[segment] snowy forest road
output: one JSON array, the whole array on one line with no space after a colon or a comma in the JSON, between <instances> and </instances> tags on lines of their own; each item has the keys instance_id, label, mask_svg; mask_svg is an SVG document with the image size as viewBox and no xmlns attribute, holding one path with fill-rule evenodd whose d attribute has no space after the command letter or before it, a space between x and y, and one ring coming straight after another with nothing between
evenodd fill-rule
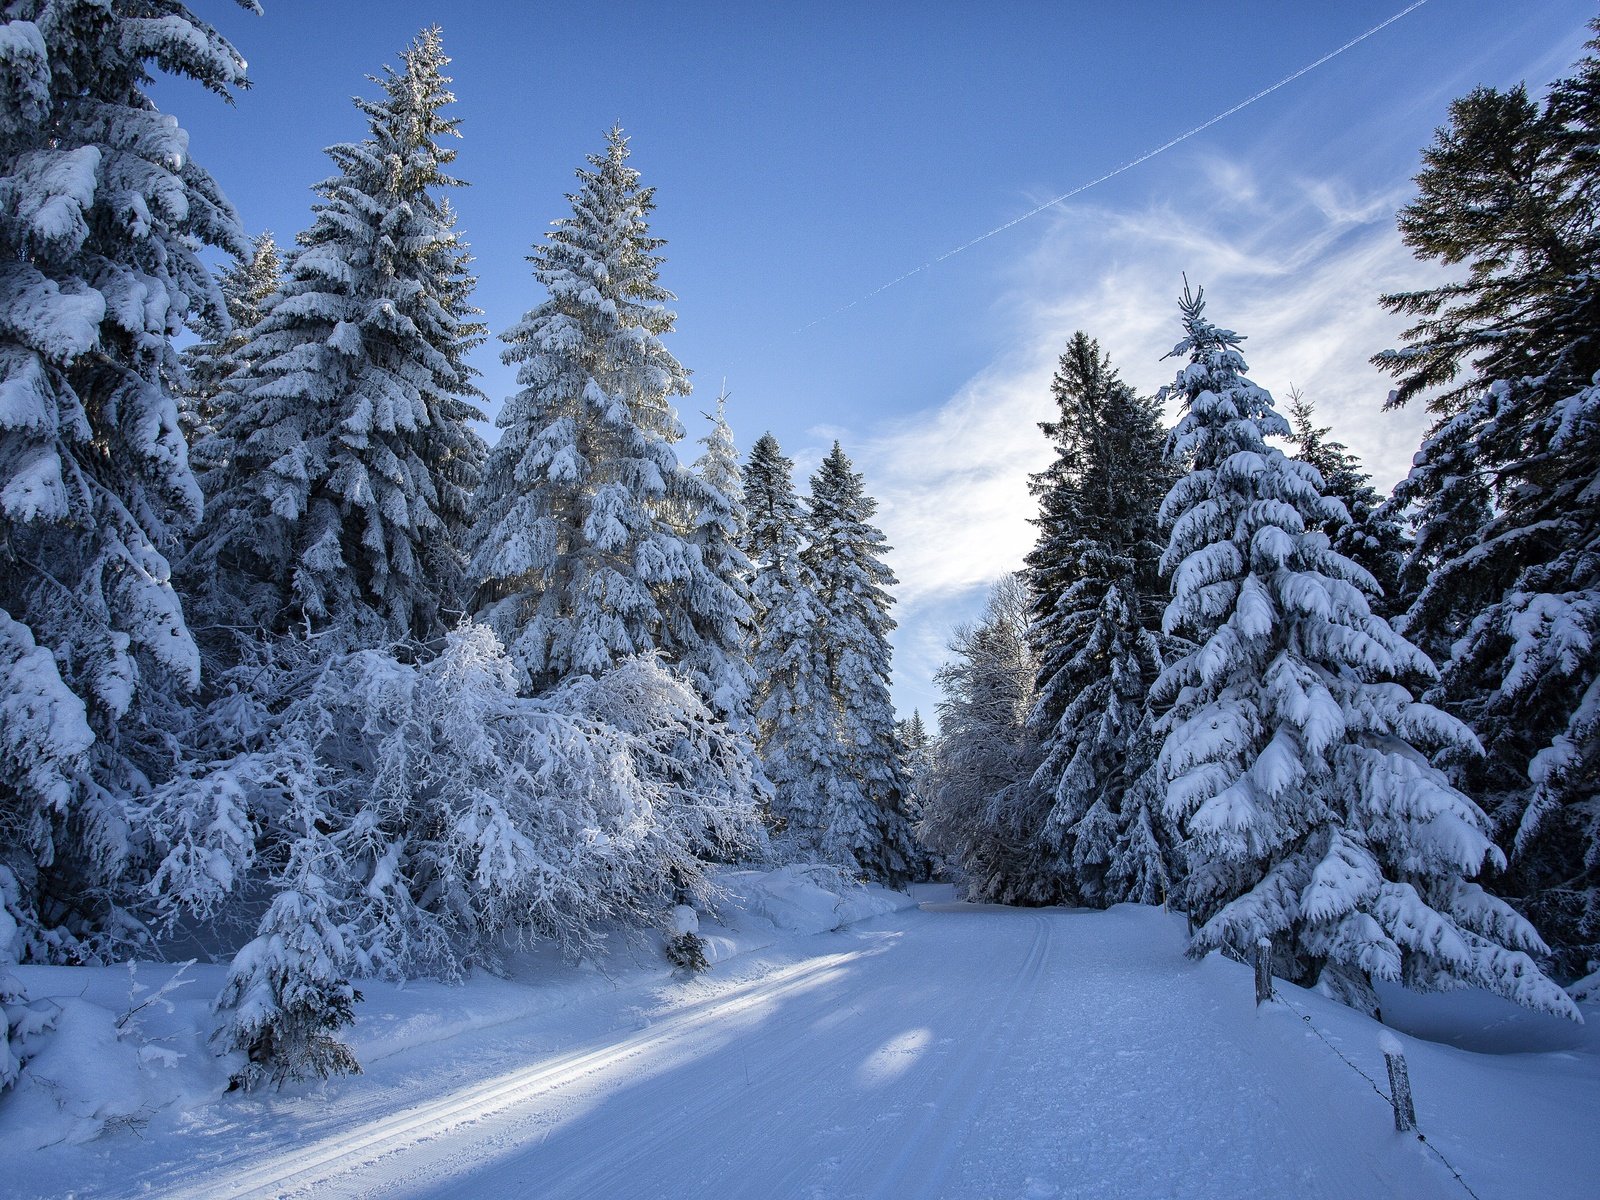
<instances>
[{"instance_id":1,"label":"snowy forest road","mask_svg":"<svg viewBox=\"0 0 1600 1200\"><path fill-rule=\"evenodd\" d=\"M589 1038L508 1070L417 1100L424 1073L377 1105L344 1106L302 1143L179 1168L165 1179L145 1179L135 1193L203 1197L609 1198L614 1197L1321 1197L1334 1200L1461 1198L1467 1193L1411 1139L1394 1134L1386 1106L1285 1008L1253 1009L1248 972L1232 962L1183 960L1181 920L1126 908L1100 914L928 904L817 939L819 952L719 988L712 970L707 995L627 1033Z\"/></svg>"}]
</instances>

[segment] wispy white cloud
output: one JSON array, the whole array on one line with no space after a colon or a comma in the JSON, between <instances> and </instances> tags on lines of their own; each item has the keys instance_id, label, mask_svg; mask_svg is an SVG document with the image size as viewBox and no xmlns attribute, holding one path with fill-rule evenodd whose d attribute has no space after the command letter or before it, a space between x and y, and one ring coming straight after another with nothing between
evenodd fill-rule
<instances>
[{"instance_id":1,"label":"wispy white cloud","mask_svg":"<svg viewBox=\"0 0 1600 1200\"><path fill-rule=\"evenodd\" d=\"M1175 303L1185 276L1205 289L1211 319L1247 335L1242 348L1254 379L1284 402L1291 383L1315 402L1321 421L1360 456L1383 489L1403 475L1428 420L1423 410L1383 411L1390 383L1367 359L1397 341L1403 323L1378 306L1378 294L1425 286L1441 278L1435 269L1415 261L1394 232L1394 212L1401 195L1351 195L1334 182L1263 180L1238 163L1202 162L1187 193L1139 211L1115 212L1080 205L1062 213L1013 271L1000 307L1014 334L1009 345L940 405L845 440L881 504L880 521L896 548L890 560L901 580L896 690L903 707L929 707L929 683L953 621L973 616L990 581L1019 566L1034 537L1027 476L1047 464L1051 453L1036 424L1051 415L1049 384L1056 358L1075 328L1096 336L1128 381L1150 392L1171 379L1176 364L1160 361L1179 337Z\"/></svg>"}]
</instances>

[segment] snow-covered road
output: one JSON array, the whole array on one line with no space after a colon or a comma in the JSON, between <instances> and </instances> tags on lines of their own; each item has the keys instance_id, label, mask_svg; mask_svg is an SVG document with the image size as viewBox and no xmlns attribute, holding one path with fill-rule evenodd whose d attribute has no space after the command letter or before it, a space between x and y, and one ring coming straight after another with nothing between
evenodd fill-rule
<instances>
[{"instance_id":1,"label":"snow-covered road","mask_svg":"<svg viewBox=\"0 0 1600 1200\"><path fill-rule=\"evenodd\" d=\"M1460 1200L1468 1194L1416 1141L1395 1134L1383 1101L1285 1006L1254 1010L1248 970L1215 957L1197 965L1181 958L1182 919L1131 907L1098 914L926 904L791 948L718 966L706 978L656 991L645 1010L605 997L551 1025L548 1015L370 1065L370 1076L331 1086L323 1096L265 1102L255 1120L191 1130L193 1155L121 1180L129 1195L201 1197L460 1197L474 1200L639 1197L1154 1197ZM1595 1097L1592 1053L1487 1056L1409 1040L1423 1128L1460 1164L1483 1200L1519 1195L1520 1161L1541 1162L1540 1194L1578 1194L1595 1152L1564 1140L1583 1136L1582 1096ZM1360 1066L1381 1065L1367 1019L1297 991L1294 998ZM1495 1092L1483 1090L1485 1065L1502 1066ZM1537 1076L1502 1068L1537 1057ZM1509 1125L1502 1104L1519 1106Z\"/></svg>"}]
</instances>

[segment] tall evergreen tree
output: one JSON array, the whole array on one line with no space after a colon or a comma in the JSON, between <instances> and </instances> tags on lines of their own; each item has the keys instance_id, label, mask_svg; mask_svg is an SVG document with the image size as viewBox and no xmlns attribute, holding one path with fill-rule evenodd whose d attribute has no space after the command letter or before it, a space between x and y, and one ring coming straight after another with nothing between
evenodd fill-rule
<instances>
[{"instance_id":1,"label":"tall evergreen tree","mask_svg":"<svg viewBox=\"0 0 1600 1200\"><path fill-rule=\"evenodd\" d=\"M1158 405L1122 382L1095 341L1080 331L1069 341L1052 384L1059 417L1040 426L1055 444L1056 458L1030 482L1040 502L1039 538L1026 560L1034 597L1028 637L1039 672L1033 719L1045 755L1033 782L1049 811L1040 814L1039 838L1062 893L1076 903L1159 902L1173 883L1172 842L1151 787L1138 785L1155 758L1147 694L1163 663L1161 553L1156 513L1173 477L1164 460L1165 434Z\"/></svg>"},{"instance_id":2,"label":"tall evergreen tree","mask_svg":"<svg viewBox=\"0 0 1600 1200\"><path fill-rule=\"evenodd\" d=\"M1069 897L1040 831L1048 801L1033 785L1041 748L1029 717L1035 705L1036 668L1028 644L1030 598L1022 578L1012 574L994 585L979 623L958 627L950 646L954 657L935 674L942 696L939 707L941 731L919 827L923 842L958 875L966 899L986 902L1051 905Z\"/></svg>"},{"instance_id":3,"label":"tall evergreen tree","mask_svg":"<svg viewBox=\"0 0 1600 1200\"><path fill-rule=\"evenodd\" d=\"M751 660L756 689L754 700L758 749L765 771L773 786L772 814L781 842L794 853L843 860L851 851L830 838L830 816L842 794L852 794L838 740L825 659L816 638L824 620L814 574L800 557L805 515L793 486L792 463L769 432L754 444L742 476L748 522L743 545L753 569L751 591L755 615Z\"/></svg>"},{"instance_id":4,"label":"tall evergreen tree","mask_svg":"<svg viewBox=\"0 0 1600 1200\"><path fill-rule=\"evenodd\" d=\"M741 471L740 485L746 521L740 545L756 571L772 566L788 551L798 554L803 535L804 511L793 486L793 461L783 454L775 437L767 431L757 439Z\"/></svg>"},{"instance_id":5,"label":"tall evergreen tree","mask_svg":"<svg viewBox=\"0 0 1600 1200\"><path fill-rule=\"evenodd\" d=\"M718 503L710 488L680 461L674 446L684 434L669 398L689 393L688 374L661 342L676 318L664 304L674 297L658 283L661 241L647 229L654 189L641 186L621 129L610 130L605 150L577 172L580 188L568 197L573 207L530 256L535 276L550 296L503 336L506 362L519 365L520 391L508 400L497 421L503 432L488 461L473 538L478 613L497 631L536 689L575 674L598 674L623 657L655 649L680 662L736 653L749 608L682 528L684 514L712 514Z\"/></svg>"},{"instance_id":6,"label":"tall evergreen tree","mask_svg":"<svg viewBox=\"0 0 1600 1200\"><path fill-rule=\"evenodd\" d=\"M1185 409L1169 449L1191 467L1165 500L1161 516L1172 533L1162 567L1173 579L1165 626L1192 639L1195 649L1170 663L1152 688L1165 739L1159 756L1168 813L1186 836L1194 953L1271 939L1274 971L1296 981L1321 984L1359 1006L1376 1008L1372 979L1397 979L1417 989L1477 985L1527 1005L1575 1018L1572 1002L1527 956L1545 949L1530 924L1470 880L1486 867L1504 864L1480 809L1446 780L1423 751L1474 748L1472 734L1458 721L1412 698L1398 680L1434 672L1426 657L1371 611L1372 577L1332 548L1318 526L1337 515L1339 505L1322 494L1315 469L1266 444L1264 438L1291 436L1270 395L1247 379L1238 335L1208 322L1200 295L1185 290L1182 307L1185 335L1172 354L1188 358L1172 387Z\"/></svg>"},{"instance_id":7,"label":"tall evergreen tree","mask_svg":"<svg viewBox=\"0 0 1600 1200\"><path fill-rule=\"evenodd\" d=\"M701 561L745 609L732 636L712 630L698 632L684 661L690 677L712 708L733 726L745 732L753 731L752 700L754 681L749 659L753 617L750 581L752 566L742 547L748 523L738 452L726 414L726 389L719 394L714 412L706 415L712 428L699 442L706 448L694 464L694 473L704 486L688 540L699 550Z\"/></svg>"},{"instance_id":8,"label":"tall evergreen tree","mask_svg":"<svg viewBox=\"0 0 1600 1200\"><path fill-rule=\"evenodd\" d=\"M1370 573L1380 589L1372 607L1388 619L1400 615L1397 601L1406 543L1404 532L1358 459L1345 445L1331 438L1331 429L1316 424L1314 404L1300 392L1291 389L1289 411L1296 457L1316 468L1322 480L1322 493L1342 503L1346 513L1320 525L1334 549Z\"/></svg>"},{"instance_id":9,"label":"tall evergreen tree","mask_svg":"<svg viewBox=\"0 0 1600 1200\"><path fill-rule=\"evenodd\" d=\"M929 778L932 771L936 746L918 710L913 710L911 717L897 720L895 726L897 760L907 796L906 808L908 817L913 823L920 821Z\"/></svg>"},{"instance_id":10,"label":"tall evergreen tree","mask_svg":"<svg viewBox=\"0 0 1600 1200\"><path fill-rule=\"evenodd\" d=\"M1376 358L1399 377L1396 404L1442 386L1430 403L1443 414L1394 497L1418 530L1406 573L1407 635L1450 658L1432 698L1469 722L1488 753L1447 760L1456 782L1484 798L1513 853L1511 871L1496 885L1536 916L1557 947L1559 969L1582 974L1600 959L1600 530L1600 402L1600 297L1592 284L1600 262L1600 41L1598 37L1572 72L1537 102L1522 89L1479 89L1451 105L1450 121L1424 155L1418 198L1401 213L1401 235L1418 256L1468 266L1465 282L1410 296L1384 298L1389 307L1421 316L1401 347Z\"/></svg>"},{"instance_id":11,"label":"tall evergreen tree","mask_svg":"<svg viewBox=\"0 0 1600 1200\"><path fill-rule=\"evenodd\" d=\"M219 412L218 399L231 375L245 366L242 352L250 340L251 332L265 314L268 301L281 284L282 264L280 252L270 232L263 232L253 240L248 257L237 260L219 275L218 282L228 319L226 324L209 323L200 330L202 340L181 353L185 373L180 396L180 414L198 473L216 465L205 462L202 446L214 436Z\"/></svg>"},{"instance_id":12,"label":"tall evergreen tree","mask_svg":"<svg viewBox=\"0 0 1600 1200\"><path fill-rule=\"evenodd\" d=\"M314 224L301 235L281 289L240 353L249 370L230 377L218 439L205 455L220 464L195 560L219 565L212 605L227 617L279 631L292 627L339 630L347 643L434 636L448 623L463 590L465 526L484 451L469 421L482 418L466 354L484 336L470 303L469 256L442 191L460 184L445 171L457 154L448 141L459 135L440 34L436 28L424 31L401 55L401 69L384 68L380 99L355 101L370 125L367 139L327 150L339 173L318 185Z\"/></svg>"},{"instance_id":13,"label":"tall evergreen tree","mask_svg":"<svg viewBox=\"0 0 1600 1200\"><path fill-rule=\"evenodd\" d=\"M865 493L862 479L836 441L812 480L807 506L808 544L801 556L815 577L823 622L817 633L849 778L858 791L859 803L847 803L833 813L834 834L850 828L851 852L863 872L875 878L902 883L917 871L920 861L904 811L904 790L895 755L893 708L889 693L891 649L887 637L896 625L888 614L895 577L881 557L889 550L881 531L870 523L877 502Z\"/></svg>"},{"instance_id":14,"label":"tall evergreen tree","mask_svg":"<svg viewBox=\"0 0 1600 1200\"><path fill-rule=\"evenodd\" d=\"M86 0L14 0L4 7L4 69L0 71L0 765L0 889L16 933L0 946L0 970L12 950L34 960L85 961L136 932L118 903L134 885L128 861L137 836L124 809L128 797L171 769L170 752L151 727L198 678L198 655L172 584L166 553L202 508L170 383L180 372L172 338L187 324L225 323L222 297L198 253L207 244L240 256L247 247L233 210L207 172L189 157L187 136L150 96L156 72L188 77L222 97L245 85L245 64L230 44L176 0L114 5Z\"/></svg>"}]
</instances>

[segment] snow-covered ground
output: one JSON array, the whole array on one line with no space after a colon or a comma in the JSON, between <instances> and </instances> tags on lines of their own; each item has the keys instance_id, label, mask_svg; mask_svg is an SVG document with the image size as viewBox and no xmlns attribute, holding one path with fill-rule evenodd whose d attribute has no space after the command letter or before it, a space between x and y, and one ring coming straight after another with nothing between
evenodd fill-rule
<instances>
[{"instance_id":1,"label":"snow-covered ground","mask_svg":"<svg viewBox=\"0 0 1600 1200\"><path fill-rule=\"evenodd\" d=\"M617 946L602 970L574 970L532 955L506 980L477 979L462 987L369 985L351 1041L367 1073L279 1094L219 1096L216 1066L187 1034L138 1059L135 1037L90 1039L93 1014L126 1008L126 973L28 969L35 993L53 976L85 993L66 1007L84 1020L78 1050L33 1065L68 1077L106 1063L108 1096L142 1084L147 1110L64 1118L47 1088L32 1086L0 1105L0 1193L7 1196L780 1197L1468 1197L1425 1145L1394 1131L1388 1106L1355 1068L1385 1084L1377 1023L1315 995L1279 984L1287 1002L1255 1009L1249 970L1215 955L1197 964L1182 958L1183 918L1131 906L1104 913L1004 909L951 903L947 890L921 889L919 909L878 890L838 897L790 872L728 878L739 901L703 927L715 966L698 978L665 973L644 941ZM1389 993L1384 999L1408 1056L1421 1128L1482 1200L1591 1195L1600 1166L1592 1119L1600 1107L1600 1021L1581 1028L1476 995L1421 998ZM150 1039L198 1021L205 994L143 1018ZM209 967L185 993L210 993L217 980ZM163 1066L167 1049L189 1056Z\"/></svg>"}]
</instances>

